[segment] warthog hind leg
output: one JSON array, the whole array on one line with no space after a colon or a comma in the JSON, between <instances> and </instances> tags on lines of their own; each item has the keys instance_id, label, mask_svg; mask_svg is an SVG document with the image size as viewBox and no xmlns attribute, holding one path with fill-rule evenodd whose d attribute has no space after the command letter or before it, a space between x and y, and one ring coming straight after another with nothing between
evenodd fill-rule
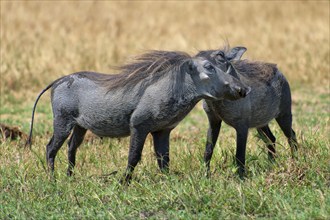
<instances>
[{"instance_id":1,"label":"warthog hind leg","mask_svg":"<svg viewBox=\"0 0 330 220\"><path fill-rule=\"evenodd\" d=\"M77 149L81 144L83 140L87 130L77 125L76 125L73 130L73 132L69 140L68 145L68 160L69 164L68 166L67 175L70 176L72 175L75 164L76 157L76 153Z\"/></svg>"},{"instance_id":2,"label":"warthog hind leg","mask_svg":"<svg viewBox=\"0 0 330 220\"><path fill-rule=\"evenodd\" d=\"M277 118L276 119L276 120L280 127L283 132L287 138L291 149L291 153L293 158L295 157L295 154L298 148L298 143L296 137L296 135L292 128L292 117L291 112L290 114L286 114Z\"/></svg>"},{"instance_id":3,"label":"warthog hind leg","mask_svg":"<svg viewBox=\"0 0 330 220\"><path fill-rule=\"evenodd\" d=\"M268 157L270 161L274 161L275 160L275 156L276 152L275 147L276 138L275 137L272 133L268 125L265 126L257 129L257 130L261 138L267 146L268 150Z\"/></svg>"}]
</instances>

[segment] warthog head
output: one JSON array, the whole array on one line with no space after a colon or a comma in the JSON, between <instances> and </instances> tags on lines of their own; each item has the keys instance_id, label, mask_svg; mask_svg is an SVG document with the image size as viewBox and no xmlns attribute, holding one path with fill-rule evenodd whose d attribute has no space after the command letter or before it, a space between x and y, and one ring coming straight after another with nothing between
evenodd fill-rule
<instances>
[{"instance_id":1,"label":"warthog head","mask_svg":"<svg viewBox=\"0 0 330 220\"><path fill-rule=\"evenodd\" d=\"M250 88L241 83L238 79L229 74L231 72L231 68L228 68L226 72L222 70L215 65L209 60L203 57L196 57L189 65L190 73L192 69L196 69L197 74L191 74L193 80L198 92L206 99L217 99L215 100L227 99L234 100L245 97L250 91Z\"/></svg>"},{"instance_id":2,"label":"warthog head","mask_svg":"<svg viewBox=\"0 0 330 220\"><path fill-rule=\"evenodd\" d=\"M247 49L244 47L237 47L231 48L227 45L224 49L220 50L211 50L201 51L195 56L198 57L203 57L207 59L223 71L228 73L235 77L235 78L239 79L239 78L235 69L232 64L233 61L237 61L241 59L242 55L244 54Z\"/></svg>"}]
</instances>

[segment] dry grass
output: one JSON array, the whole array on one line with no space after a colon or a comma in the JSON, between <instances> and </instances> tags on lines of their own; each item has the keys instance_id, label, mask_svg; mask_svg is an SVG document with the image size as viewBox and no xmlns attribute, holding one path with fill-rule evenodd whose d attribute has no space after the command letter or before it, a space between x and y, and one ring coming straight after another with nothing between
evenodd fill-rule
<instances>
[{"instance_id":1,"label":"dry grass","mask_svg":"<svg viewBox=\"0 0 330 220\"><path fill-rule=\"evenodd\" d=\"M181 50L193 53L201 49L208 49L221 47L226 39L233 45L243 45L247 47L248 51L245 57L277 63L292 83L298 82L326 86L329 81L329 1L309 2L176 2L65 2L39 2L1 1L1 88L3 92L19 92L23 90L38 91L48 83L60 76L81 70L92 70L111 73L110 66L121 64L129 57L149 49Z\"/></svg>"}]
</instances>

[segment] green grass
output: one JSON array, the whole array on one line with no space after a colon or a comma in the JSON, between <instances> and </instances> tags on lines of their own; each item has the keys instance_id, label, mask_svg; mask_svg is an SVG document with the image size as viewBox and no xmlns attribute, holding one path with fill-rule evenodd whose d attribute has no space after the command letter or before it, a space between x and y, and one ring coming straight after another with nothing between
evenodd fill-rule
<instances>
[{"instance_id":1,"label":"green grass","mask_svg":"<svg viewBox=\"0 0 330 220\"><path fill-rule=\"evenodd\" d=\"M66 158L66 145L59 151L56 162L56 182L50 179L45 170L45 147L50 136L52 122L50 108L44 103L37 109L36 130L32 151L22 147L22 141L6 142L1 143L0 159L1 163L0 174L0 219L40 219L44 218L57 219L147 219L309 219L330 219L330 170L329 163L330 159L328 131L329 116L325 107L329 104L329 96L313 91L314 101L301 89L298 94L304 94L293 106L295 118L294 123L300 145L297 161L291 158L289 147L282 133L274 122L270 125L277 139L278 158L275 164L268 162L265 145L256 136L256 130L251 130L248 141L247 160L248 178L242 182L235 173L237 167L234 165L235 137L234 129L224 125L220 135L220 142L215 150L211 167L212 175L210 179L206 178L202 159L207 125L206 117L199 104L172 133L171 144L171 172L165 176L158 170L152 147L152 139L148 137L144 149L142 160L134 172L134 178L130 186L122 186L118 182L126 167L129 139L96 139L84 142L77 153L77 164L74 178L66 177L67 160ZM305 111L302 107L318 100L320 101L318 105L313 104L314 112ZM2 114L10 109L4 108ZM24 108L17 111L25 113Z\"/></svg>"}]
</instances>

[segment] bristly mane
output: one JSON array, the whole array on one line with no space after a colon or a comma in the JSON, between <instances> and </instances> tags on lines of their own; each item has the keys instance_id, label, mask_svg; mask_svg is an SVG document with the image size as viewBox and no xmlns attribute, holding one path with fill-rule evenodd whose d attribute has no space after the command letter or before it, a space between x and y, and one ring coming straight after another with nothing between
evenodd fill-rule
<instances>
[{"instance_id":1,"label":"bristly mane","mask_svg":"<svg viewBox=\"0 0 330 220\"><path fill-rule=\"evenodd\" d=\"M237 61L233 61L232 64L235 69L239 74L244 75L250 78L257 80L267 81L272 79L273 76L277 73L278 69L276 64L262 62L258 61L243 60L239 60Z\"/></svg>"},{"instance_id":2,"label":"bristly mane","mask_svg":"<svg viewBox=\"0 0 330 220\"><path fill-rule=\"evenodd\" d=\"M179 71L181 66L187 61L191 59L191 56L186 53L177 51L165 51L153 50L145 53L134 58L132 62L115 68L121 72L118 74L103 74L102 76L94 77L87 74L84 76L89 78L103 86L107 87L109 90L125 86L133 86L142 81L150 76L150 82L153 82L163 76L167 73L171 71Z\"/></svg>"},{"instance_id":3,"label":"bristly mane","mask_svg":"<svg viewBox=\"0 0 330 220\"><path fill-rule=\"evenodd\" d=\"M241 60L233 61L232 63L236 71L240 74L247 76L256 80L268 81L269 80L276 74L278 70L276 64L263 62L261 61L255 61L244 59L245 60ZM226 43L221 50L226 54L227 53L231 50L229 43Z\"/></svg>"}]
</instances>

